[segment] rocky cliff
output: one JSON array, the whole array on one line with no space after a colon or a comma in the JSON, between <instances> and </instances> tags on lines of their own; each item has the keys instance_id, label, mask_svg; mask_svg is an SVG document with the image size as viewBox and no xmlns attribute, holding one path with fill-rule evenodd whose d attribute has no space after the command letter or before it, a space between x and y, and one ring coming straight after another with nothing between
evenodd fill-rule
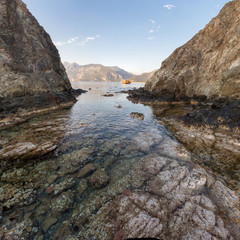
<instances>
[{"instance_id":1,"label":"rocky cliff","mask_svg":"<svg viewBox=\"0 0 240 240\"><path fill-rule=\"evenodd\" d=\"M20 0L0 0L0 70L0 112L17 112L21 109L37 109L47 107L51 105L55 106L67 103L72 103L76 100L72 94L72 88L64 68L61 62L59 54L50 37L28 10L25 4Z\"/></svg>"},{"instance_id":2,"label":"rocky cliff","mask_svg":"<svg viewBox=\"0 0 240 240\"><path fill-rule=\"evenodd\" d=\"M112 67L104 66L100 64L79 65L76 63L72 63L64 62L64 65L68 74L70 80L74 82L74 81L78 81L107 82L118 82L124 79L126 79L130 78L134 75L118 67Z\"/></svg>"},{"instance_id":3,"label":"rocky cliff","mask_svg":"<svg viewBox=\"0 0 240 240\"><path fill-rule=\"evenodd\" d=\"M191 40L181 47L175 50L170 57L163 62L161 67L145 85L145 90L153 94L158 97L167 98L181 98L186 96L190 97L204 95L208 98L219 98L223 97L240 98L240 0L235 0L226 4L217 17L212 19L206 27L194 36Z\"/></svg>"}]
</instances>

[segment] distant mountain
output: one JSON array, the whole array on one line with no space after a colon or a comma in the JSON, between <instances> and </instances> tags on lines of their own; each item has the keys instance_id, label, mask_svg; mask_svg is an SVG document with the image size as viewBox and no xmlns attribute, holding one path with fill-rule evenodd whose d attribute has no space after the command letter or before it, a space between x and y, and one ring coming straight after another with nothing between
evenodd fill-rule
<instances>
[{"instance_id":1,"label":"distant mountain","mask_svg":"<svg viewBox=\"0 0 240 240\"><path fill-rule=\"evenodd\" d=\"M108 82L112 81L113 82L118 82L124 79L128 79L134 76L134 75L120 68L115 66L113 67L109 67L98 64L80 65L76 63L72 63L64 62L64 65L69 78L71 82L80 81L89 81L93 82L95 81Z\"/></svg>"},{"instance_id":2,"label":"distant mountain","mask_svg":"<svg viewBox=\"0 0 240 240\"><path fill-rule=\"evenodd\" d=\"M148 73L144 73L140 75L136 75L128 79L129 80L132 82L145 82L150 79L157 70L155 70L153 71Z\"/></svg>"}]
</instances>

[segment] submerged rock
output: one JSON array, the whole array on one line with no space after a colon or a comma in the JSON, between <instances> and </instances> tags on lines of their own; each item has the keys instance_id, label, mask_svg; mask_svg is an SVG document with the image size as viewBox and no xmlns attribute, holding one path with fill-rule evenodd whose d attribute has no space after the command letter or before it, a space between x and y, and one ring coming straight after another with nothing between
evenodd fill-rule
<instances>
[{"instance_id":1,"label":"submerged rock","mask_svg":"<svg viewBox=\"0 0 240 240\"><path fill-rule=\"evenodd\" d=\"M100 170L95 171L92 175L89 181L90 186L92 186L94 188L101 188L106 186L110 180L110 177L109 177L104 169L100 169Z\"/></svg>"},{"instance_id":2,"label":"submerged rock","mask_svg":"<svg viewBox=\"0 0 240 240\"><path fill-rule=\"evenodd\" d=\"M202 239L212 239L216 238L225 239L237 239L239 228L238 224L239 218L239 212L236 194L221 183L213 179L204 169L199 166L190 167L185 163L166 156L148 155L143 160L144 167L142 170L145 177L145 190L123 191L124 194L115 197L112 203L102 206L91 220L91 226L95 229L87 234L91 237L98 232L105 239L117 239L120 235L121 239L136 238L181 239ZM101 231L97 224L105 218L104 231Z\"/></svg>"},{"instance_id":3,"label":"submerged rock","mask_svg":"<svg viewBox=\"0 0 240 240\"><path fill-rule=\"evenodd\" d=\"M85 177L90 174L95 170L95 168L94 164L90 164L92 163L86 165L81 169L79 170L78 177L80 178Z\"/></svg>"},{"instance_id":4,"label":"submerged rock","mask_svg":"<svg viewBox=\"0 0 240 240\"><path fill-rule=\"evenodd\" d=\"M144 120L144 114L135 112L133 112L129 115L133 118L136 118L140 120Z\"/></svg>"},{"instance_id":5,"label":"submerged rock","mask_svg":"<svg viewBox=\"0 0 240 240\"><path fill-rule=\"evenodd\" d=\"M50 185L51 184L58 178L58 175L52 175L48 177L47 181Z\"/></svg>"},{"instance_id":6,"label":"submerged rock","mask_svg":"<svg viewBox=\"0 0 240 240\"><path fill-rule=\"evenodd\" d=\"M107 93L102 96L107 97L113 97L114 95L115 94Z\"/></svg>"},{"instance_id":7,"label":"submerged rock","mask_svg":"<svg viewBox=\"0 0 240 240\"><path fill-rule=\"evenodd\" d=\"M82 163L81 157L89 162L89 157L95 150L93 143L90 151L82 148L71 150L55 159L39 162L33 166L22 169L10 169L2 174L4 182L0 182L0 210L2 214L0 232L4 239L10 239L11 234L17 239L23 238L30 239L56 238L77 239L103 239L110 240L114 239L141 238L174 239L178 240L191 239L237 239L239 230L239 205L237 192L231 191L224 182L195 162L192 155L178 142L172 136L165 134L163 127L147 127L130 136L131 139L119 141L112 139L100 142L102 146L96 145L99 155L95 159L94 164ZM68 165L75 166L79 169L73 173L69 173ZM105 163L107 156L113 157L114 161L110 164ZM119 154L112 155L112 148L119 148ZM11 177L19 183L12 186ZM134 150L139 145L143 153ZM106 164L106 169L94 170L100 167ZM82 171L80 179L77 175ZM146 143L140 145L141 141ZM136 142L139 137L140 142ZM23 230L18 232L18 228Z\"/></svg>"},{"instance_id":8,"label":"submerged rock","mask_svg":"<svg viewBox=\"0 0 240 240\"><path fill-rule=\"evenodd\" d=\"M73 194L69 189L69 191L61 193L59 196L51 200L51 212L53 216L60 216L67 210L72 208L73 206Z\"/></svg>"},{"instance_id":9,"label":"submerged rock","mask_svg":"<svg viewBox=\"0 0 240 240\"><path fill-rule=\"evenodd\" d=\"M57 223L58 219L53 217L48 217L44 222L42 226L42 230L45 232L47 232L50 227Z\"/></svg>"},{"instance_id":10,"label":"submerged rock","mask_svg":"<svg viewBox=\"0 0 240 240\"><path fill-rule=\"evenodd\" d=\"M77 189L78 194L81 196L88 187L88 184L86 179L82 179L81 181L80 179Z\"/></svg>"},{"instance_id":11,"label":"submerged rock","mask_svg":"<svg viewBox=\"0 0 240 240\"><path fill-rule=\"evenodd\" d=\"M50 185L47 189L47 192L52 194L53 195L57 195L73 187L74 183L75 183L75 179L73 178L65 178L64 180L59 183Z\"/></svg>"}]
</instances>

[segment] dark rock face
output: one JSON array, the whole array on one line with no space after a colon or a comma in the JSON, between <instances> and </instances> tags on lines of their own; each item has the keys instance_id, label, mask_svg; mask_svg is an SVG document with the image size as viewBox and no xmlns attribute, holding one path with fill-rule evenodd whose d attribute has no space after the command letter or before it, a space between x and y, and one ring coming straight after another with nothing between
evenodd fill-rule
<instances>
[{"instance_id":1,"label":"dark rock face","mask_svg":"<svg viewBox=\"0 0 240 240\"><path fill-rule=\"evenodd\" d=\"M212 19L206 27L194 36L191 40L181 47L175 50L172 55L163 62L161 67L145 85L144 89L160 98L171 99L180 99L184 97L191 97L204 95L208 98L214 98L227 97L236 99L240 97L240 15L240 0L235 0L226 4L217 17Z\"/></svg>"},{"instance_id":2,"label":"dark rock face","mask_svg":"<svg viewBox=\"0 0 240 240\"><path fill-rule=\"evenodd\" d=\"M23 109L43 108L52 105L59 105L65 103L74 102L75 98L72 93L72 88L64 68L61 62L59 54L50 37L31 14L21 0L0 0L0 7L0 66L1 70L0 75L0 112L7 111L16 111Z\"/></svg>"}]
</instances>

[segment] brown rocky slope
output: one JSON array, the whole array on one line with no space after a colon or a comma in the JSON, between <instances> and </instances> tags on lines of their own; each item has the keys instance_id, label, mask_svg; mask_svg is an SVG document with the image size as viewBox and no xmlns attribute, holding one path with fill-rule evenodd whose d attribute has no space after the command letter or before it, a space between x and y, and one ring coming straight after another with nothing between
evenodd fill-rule
<instances>
[{"instance_id":1,"label":"brown rocky slope","mask_svg":"<svg viewBox=\"0 0 240 240\"><path fill-rule=\"evenodd\" d=\"M163 62L161 67L145 85L145 90L159 97L171 99L174 98L178 99L186 96L189 97L204 95L208 98L218 98L223 97L240 98L240 12L240 0L234 0L226 4L217 17L212 19L206 27L194 36L191 40L181 47L175 50L172 55Z\"/></svg>"},{"instance_id":2,"label":"brown rocky slope","mask_svg":"<svg viewBox=\"0 0 240 240\"><path fill-rule=\"evenodd\" d=\"M59 54L50 37L28 10L25 4L20 0L0 0L0 65L0 112L3 117L8 113L22 112L23 109L28 110L48 108L51 106L70 105L74 103L75 99L72 88L64 68L61 62Z\"/></svg>"}]
</instances>

